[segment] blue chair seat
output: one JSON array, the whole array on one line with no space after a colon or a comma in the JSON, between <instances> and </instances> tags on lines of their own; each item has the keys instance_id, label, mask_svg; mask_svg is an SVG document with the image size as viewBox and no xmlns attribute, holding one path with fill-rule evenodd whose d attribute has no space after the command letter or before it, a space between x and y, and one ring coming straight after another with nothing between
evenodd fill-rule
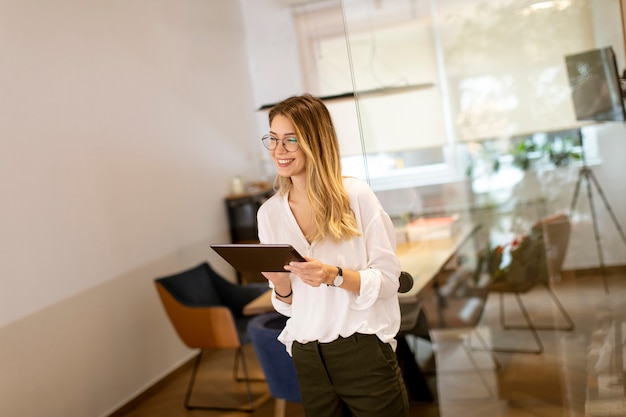
<instances>
[{"instance_id":1,"label":"blue chair seat","mask_svg":"<svg viewBox=\"0 0 626 417\"><path fill-rule=\"evenodd\" d=\"M256 316L248 324L248 335L252 343L262 369L264 373L269 390L272 396L279 400L301 403L299 384L291 356L287 353L284 345L277 339L285 325L287 318L279 313L273 312Z\"/></svg>"}]
</instances>

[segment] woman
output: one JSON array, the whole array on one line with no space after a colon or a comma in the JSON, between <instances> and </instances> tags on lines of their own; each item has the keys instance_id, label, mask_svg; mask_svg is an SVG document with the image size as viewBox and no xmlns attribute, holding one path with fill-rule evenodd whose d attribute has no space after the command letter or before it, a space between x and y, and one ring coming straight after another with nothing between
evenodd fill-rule
<instances>
[{"instance_id":1,"label":"woman","mask_svg":"<svg viewBox=\"0 0 626 417\"><path fill-rule=\"evenodd\" d=\"M275 105L269 112L270 133L261 139L270 153L277 168L275 186L277 193L262 205L258 212L259 241L263 243L290 243L306 258L308 262L293 262L285 266L286 273L264 273L273 289L272 302L275 309L289 318L279 338L293 358L299 380L303 406L307 416L374 416L399 417L408 415L408 397L394 351L401 318L397 294L401 264L395 254L395 235L393 225L368 184L353 178L342 178L338 141L330 114L321 100L309 95L291 97Z\"/></svg>"}]
</instances>

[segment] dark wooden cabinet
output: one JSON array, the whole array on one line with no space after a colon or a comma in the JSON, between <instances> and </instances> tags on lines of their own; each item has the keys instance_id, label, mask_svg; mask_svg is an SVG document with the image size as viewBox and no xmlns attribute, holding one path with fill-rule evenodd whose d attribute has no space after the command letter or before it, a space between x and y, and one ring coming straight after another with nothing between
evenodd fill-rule
<instances>
[{"instance_id":1,"label":"dark wooden cabinet","mask_svg":"<svg viewBox=\"0 0 626 417\"><path fill-rule=\"evenodd\" d=\"M228 214L230 237L232 243L258 243L258 232L256 215L259 208L264 202L274 194L272 187L268 184L260 184L249 187L249 191L239 194L230 195L225 198L225 202ZM265 282L266 280L261 274L242 274L238 271L238 278L240 283L253 282Z\"/></svg>"},{"instance_id":2,"label":"dark wooden cabinet","mask_svg":"<svg viewBox=\"0 0 626 417\"><path fill-rule=\"evenodd\" d=\"M253 191L227 196L225 200L228 215L230 235L232 243L253 243L258 242L258 233L256 216L258 209L274 192L270 186L265 185L263 186L255 187Z\"/></svg>"}]
</instances>

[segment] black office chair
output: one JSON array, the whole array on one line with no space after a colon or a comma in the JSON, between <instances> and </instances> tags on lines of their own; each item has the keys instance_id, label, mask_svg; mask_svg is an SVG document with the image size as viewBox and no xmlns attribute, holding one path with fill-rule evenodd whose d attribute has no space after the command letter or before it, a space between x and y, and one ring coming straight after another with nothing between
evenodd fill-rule
<instances>
[{"instance_id":1,"label":"black office chair","mask_svg":"<svg viewBox=\"0 0 626 417\"><path fill-rule=\"evenodd\" d=\"M205 262L187 270L166 277L155 279L157 291L170 320L180 338L188 347L201 350L195 359L191 376L184 400L184 406L188 409L233 410L250 412L254 410L254 403L250 385L250 380L242 348L249 340L247 333L247 324L252 318L243 315L242 310L246 304L267 290L267 285L250 284L246 285L238 285L231 283L219 275ZM195 405L189 404L197 373L204 351L211 349L235 349L233 378L238 381L245 381L249 405L236 407ZM242 366L243 378L238 378L239 362Z\"/></svg>"},{"instance_id":2,"label":"black office chair","mask_svg":"<svg viewBox=\"0 0 626 417\"><path fill-rule=\"evenodd\" d=\"M426 379L415 358L414 352L409 346L406 336L410 334L413 335L420 324L419 319L423 315L422 308L422 303L419 298L410 302L400 302L401 318L401 322L400 329L396 337L397 344L396 351L396 356L403 375L408 394L412 401L433 403L435 399L435 397L427 383ZM414 280L411 274L406 271L402 271L399 278L399 286L398 293L407 293L413 286ZM421 337L429 337L426 330L425 335L420 332Z\"/></svg>"}]
</instances>

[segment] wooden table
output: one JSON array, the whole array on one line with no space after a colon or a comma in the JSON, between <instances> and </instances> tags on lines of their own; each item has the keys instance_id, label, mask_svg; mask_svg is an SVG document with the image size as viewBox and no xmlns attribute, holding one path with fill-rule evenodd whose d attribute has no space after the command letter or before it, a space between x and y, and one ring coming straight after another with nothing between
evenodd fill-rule
<instances>
[{"instance_id":1,"label":"wooden table","mask_svg":"<svg viewBox=\"0 0 626 417\"><path fill-rule=\"evenodd\" d=\"M243 311L243 315L256 315L274 311L273 306L271 302L271 298L272 290L270 289L259 296L249 303L244 306Z\"/></svg>"},{"instance_id":2,"label":"wooden table","mask_svg":"<svg viewBox=\"0 0 626 417\"><path fill-rule=\"evenodd\" d=\"M413 276L414 282L413 286L408 292L397 294L401 303L414 303L419 299L419 295L422 290L432 283L437 276L444 268L453 257L457 254L459 250L480 227L479 225L461 227L461 230L452 237L444 239L415 241L398 244L395 252L400 260L402 270L408 272Z\"/></svg>"}]
</instances>

